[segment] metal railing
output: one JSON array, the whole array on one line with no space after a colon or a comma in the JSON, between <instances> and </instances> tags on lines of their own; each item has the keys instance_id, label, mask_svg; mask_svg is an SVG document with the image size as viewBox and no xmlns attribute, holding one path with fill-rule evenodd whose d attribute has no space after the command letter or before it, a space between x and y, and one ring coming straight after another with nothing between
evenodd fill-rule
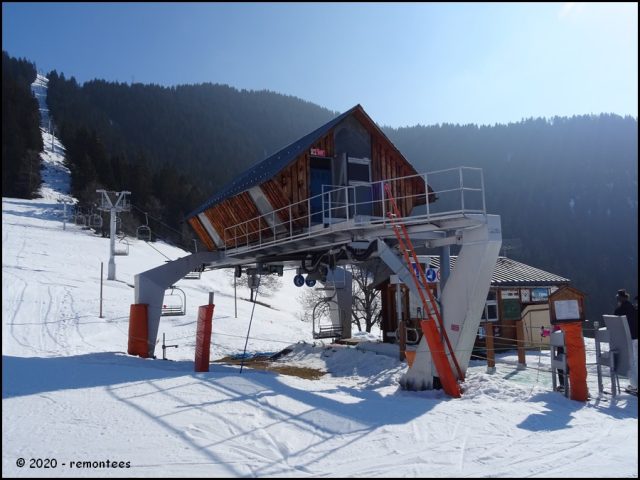
<instances>
[{"instance_id":1,"label":"metal railing","mask_svg":"<svg viewBox=\"0 0 640 480\"><path fill-rule=\"evenodd\" d=\"M244 252L345 229L355 226L362 228L385 225L390 221L386 215L388 207L384 184L389 184L402 213L402 220L404 224L427 223L438 219L460 217L471 214L486 215L486 209L483 172L480 168L468 167L457 167L449 169L367 183L359 182L345 186L322 185L322 193L271 212L225 228L223 239L226 249L240 249Z\"/></svg>"}]
</instances>

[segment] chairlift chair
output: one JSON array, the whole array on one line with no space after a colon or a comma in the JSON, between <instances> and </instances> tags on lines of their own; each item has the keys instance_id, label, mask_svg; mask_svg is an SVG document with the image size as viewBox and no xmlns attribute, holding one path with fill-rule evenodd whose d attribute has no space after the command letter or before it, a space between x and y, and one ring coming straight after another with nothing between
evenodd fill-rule
<instances>
[{"instance_id":1,"label":"chairlift chair","mask_svg":"<svg viewBox=\"0 0 640 480\"><path fill-rule=\"evenodd\" d=\"M339 338L342 336L342 326L337 326L333 324L329 315L318 312L318 308L324 305L328 306L330 309L332 304L337 308L339 308L338 304L334 299L335 295L320 300L314 307L312 311L312 335L314 339Z\"/></svg>"},{"instance_id":2,"label":"chairlift chair","mask_svg":"<svg viewBox=\"0 0 640 480\"><path fill-rule=\"evenodd\" d=\"M90 228L89 225L90 215L82 213L82 209L78 208L76 213L74 217L75 217L75 224L79 226L81 226L82 229L86 229Z\"/></svg>"},{"instance_id":3,"label":"chairlift chair","mask_svg":"<svg viewBox=\"0 0 640 480\"><path fill-rule=\"evenodd\" d=\"M102 221L102 217L96 213L93 213L93 208L89 208L87 211L86 215L84 217L84 224L82 228L84 230L88 230L92 228L94 228L94 222L98 223L97 222L97 220L94 220L94 216L96 216L100 217L100 221Z\"/></svg>"},{"instance_id":4,"label":"chairlift chair","mask_svg":"<svg viewBox=\"0 0 640 480\"><path fill-rule=\"evenodd\" d=\"M88 213L84 215L83 216L83 223L82 228L83 230L87 230L91 229L92 213Z\"/></svg>"},{"instance_id":5,"label":"chairlift chair","mask_svg":"<svg viewBox=\"0 0 640 480\"><path fill-rule=\"evenodd\" d=\"M120 237L123 235L122 228L122 220L120 216L116 214L115 220L116 222L116 234L119 238Z\"/></svg>"},{"instance_id":6,"label":"chairlift chair","mask_svg":"<svg viewBox=\"0 0 640 480\"><path fill-rule=\"evenodd\" d=\"M114 249L114 255L121 256L125 256L129 255L129 243L127 240L125 235L124 235L120 237L119 236L119 240Z\"/></svg>"},{"instance_id":7,"label":"chairlift chair","mask_svg":"<svg viewBox=\"0 0 640 480\"><path fill-rule=\"evenodd\" d=\"M182 316L186 315L186 295L183 290L175 286L171 286L165 293L161 312L161 316Z\"/></svg>"},{"instance_id":8,"label":"chairlift chair","mask_svg":"<svg viewBox=\"0 0 640 480\"><path fill-rule=\"evenodd\" d=\"M71 214L71 218L73 222L77 225L80 225L82 222L81 218L82 218L81 208L78 206L74 206Z\"/></svg>"},{"instance_id":9,"label":"chairlift chair","mask_svg":"<svg viewBox=\"0 0 640 480\"><path fill-rule=\"evenodd\" d=\"M136 234L138 240L143 240L147 242L151 241L151 231L149 226L148 225L148 215L145 211L145 223L144 225L140 225L137 229Z\"/></svg>"},{"instance_id":10,"label":"chairlift chair","mask_svg":"<svg viewBox=\"0 0 640 480\"><path fill-rule=\"evenodd\" d=\"M95 213L91 215L90 222L91 227L97 230L98 229L102 228L103 224L103 220L102 216L96 213Z\"/></svg>"},{"instance_id":11,"label":"chairlift chair","mask_svg":"<svg viewBox=\"0 0 640 480\"><path fill-rule=\"evenodd\" d=\"M74 215L74 221L76 225L85 227L84 226L86 225L86 219L85 215L79 213Z\"/></svg>"},{"instance_id":12,"label":"chairlift chair","mask_svg":"<svg viewBox=\"0 0 640 480\"><path fill-rule=\"evenodd\" d=\"M200 279L202 273L204 269L203 266L200 266L191 271L185 275L184 279Z\"/></svg>"}]
</instances>

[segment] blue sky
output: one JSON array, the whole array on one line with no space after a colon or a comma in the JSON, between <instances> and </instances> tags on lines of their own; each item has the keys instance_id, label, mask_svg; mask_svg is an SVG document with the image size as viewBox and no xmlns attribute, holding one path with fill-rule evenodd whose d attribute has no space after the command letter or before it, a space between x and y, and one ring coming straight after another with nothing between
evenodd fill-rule
<instances>
[{"instance_id":1,"label":"blue sky","mask_svg":"<svg viewBox=\"0 0 640 480\"><path fill-rule=\"evenodd\" d=\"M95 78L166 85L209 82L249 89L266 89L295 96L341 112L360 102L379 125L399 126L441 123L504 123L530 117L610 112L638 116L638 4L545 3L539 4L359 3L355 4L265 3L132 3L112 4L44 3L2 3L2 46L11 56L27 57L44 72L55 69L82 82Z\"/></svg>"}]
</instances>

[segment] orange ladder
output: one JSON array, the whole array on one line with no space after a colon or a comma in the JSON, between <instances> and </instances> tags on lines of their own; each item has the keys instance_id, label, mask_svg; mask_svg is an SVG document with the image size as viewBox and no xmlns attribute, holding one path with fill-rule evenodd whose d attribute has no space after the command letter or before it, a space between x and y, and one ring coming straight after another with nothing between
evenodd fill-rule
<instances>
[{"instance_id":1,"label":"orange ladder","mask_svg":"<svg viewBox=\"0 0 640 480\"><path fill-rule=\"evenodd\" d=\"M385 183L384 188L391 205L393 211L387 211L387 215L390 220L401 251L422 302L424 311L428 315L428 319L421 321L421 328L429 346L430 352L444 390L451 396L457 398L461 395L460 389L446 354L442 339L444 339L458 374L458 378L463 382L464 376L451 345L439 311L431 290L427 286L426 277L404 224L400 221L401 215L389 184ZM432 310L440 327L439 332L433 317ZM416 266L416 271L412 267L412 257ZM429 303L424 294L425 289L429 298Z\"/></svg>"}]
</instances>

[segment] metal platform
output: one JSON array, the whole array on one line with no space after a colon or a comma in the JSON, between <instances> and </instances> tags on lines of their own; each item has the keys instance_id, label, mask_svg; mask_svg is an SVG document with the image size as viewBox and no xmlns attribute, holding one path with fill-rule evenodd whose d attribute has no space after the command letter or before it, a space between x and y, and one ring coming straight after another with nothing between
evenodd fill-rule
<instances>
[{"instance_id":1,"label":"metal platform","mask_svg":"<svg viewBox=\"0 0 640 480\"><path fill-rule=\"evenodd\" d=\"M209 252L198 252L135 275L135 304L148 304L149 334L149 354L153 356L165 289L197 268L216 269L257 264L298 265L311 255L326 256L342 250L368 251L386 264L390 272L405 280L409 272L394 247L397 242L390 220L386 214L385 182L393 189L396 182L417 178L424 183L424 188L418 188L410 195L395 198L399 205L417 205L406 216L399 218L416 248L435 248L456 245L462 246L462 252L442 294L446 325L457 356L462 364L467 365L491 277L501 242L500 218L486 213L483 175L481 169L461 167L440 171L360 185L339 187L327 186L320 199L315 198L313 211L311 198L227 228L224 233L225 248ZM416 383L428 383L430 370L426 367L412 374ZM358 256L346 255L336 265L358 262ZM322 331L328 338L338 332ZM418 363L429 364L428 357Z\"/></svg>"},{"instance_id":2,"label":"metal platform","mask_svg":"<svg viewBox=\"0 0 640 480\"><path fill-rule=\"evenodd\" d=\"M486 223L486 209L483 174L481 168L459 167L434 172L351 186L336 187L326 184L322 194L226 228L224 232L225 255L229 257L244 256L252 251L256 255L276 255L306 250L317 247L327 247L348 241L376 238L395 238L387 214L384 184L388 184L393 191L397 183L418 180L424 183L423 193L395 197L399 204L422 204L400 220L414 233L450 231L473 227ZM321 205L320 210L312 210L312 204ZM357 201L363 197L370 200ZM432 199L432 203L427 202L428 197Z\"/></svg>"}]
</instances>

